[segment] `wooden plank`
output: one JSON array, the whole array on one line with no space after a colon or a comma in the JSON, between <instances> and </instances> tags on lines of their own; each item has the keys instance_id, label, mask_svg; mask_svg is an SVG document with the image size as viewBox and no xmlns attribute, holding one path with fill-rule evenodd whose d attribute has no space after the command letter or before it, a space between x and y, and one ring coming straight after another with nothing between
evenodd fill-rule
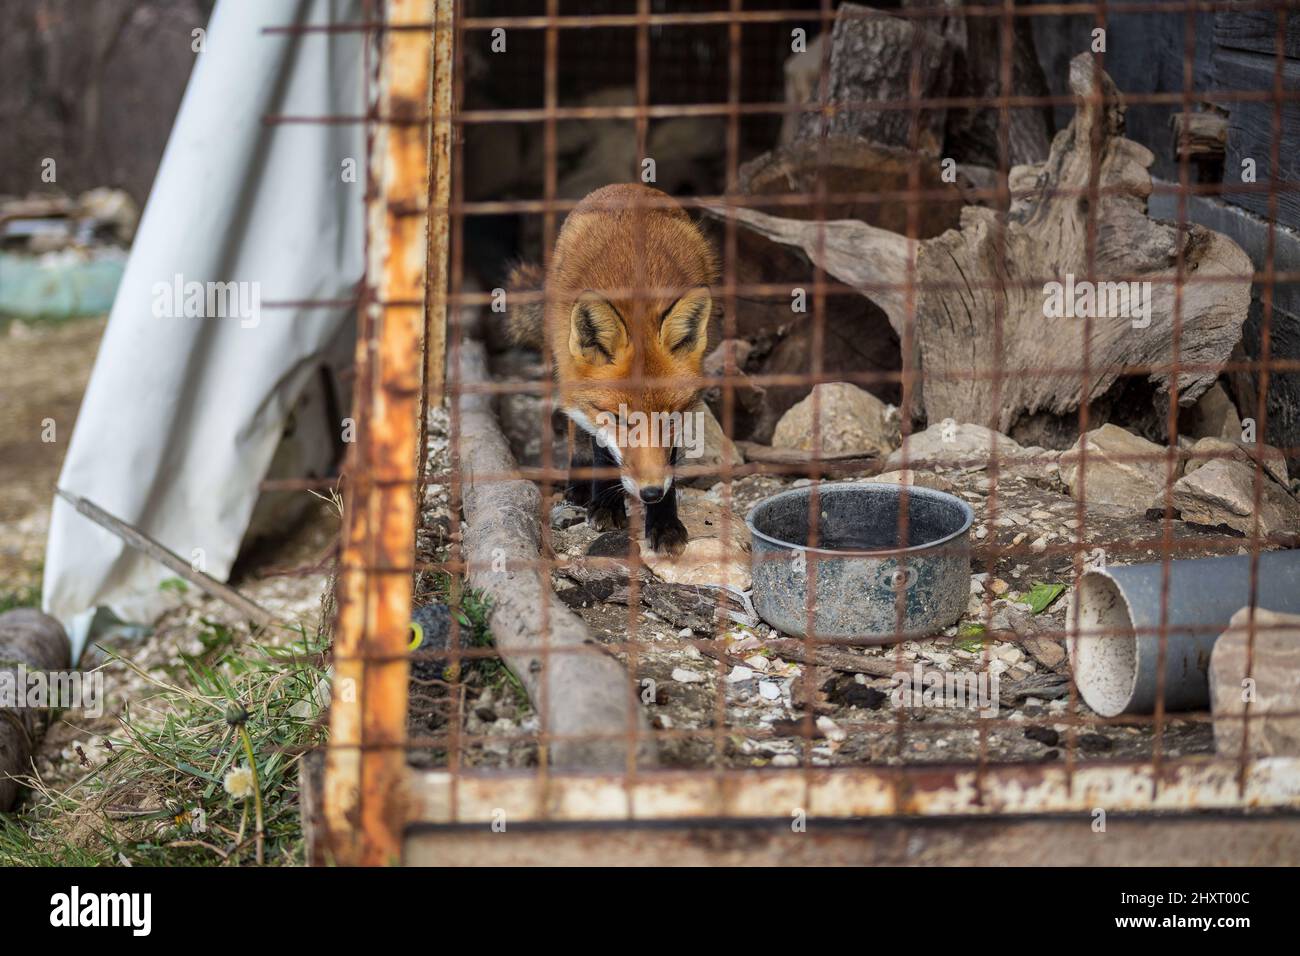
<instances>
[{"instance_id":1,"label":"wooden plank","mask_svg":"<svg viewBox=\"0 0 1300 956\"><path fill-rule=\"evenodd\" d=\"M796 808L820 818L954 817L1087 813L1100 806L1109 814L1201 811L1300 810L1300 758L1262 758L1249 761L1243 778L1239 760L1195 758L1168 759L1159 767L1140 760L1087 760L1033 764L930 764L828 768L773 768L711 771L651 770L635 774L513 773L435 770L413 775L411 822L444 825L489 825L503 816L511 823L679 823L726 819L738 822L789 817Z\"/></svg>"},{"instance_id":2,"label":"wooden plank","mask_svg":"<svg viewBox=\"0 0 1300 956\"><path fill-rule=\"evenodd\" d=\"M1246 10L1221 10L1216 13L1214 27L1214 42L1219 47L1274 56L1279 11L1275 9L1250 9ZM1300 13L1292 11L1285 14L1284 38L1284 57L1300 59Z\"/></svg>"},{"instance_id":3,"label":"wooden plank","mask_svg":"<svg viewBox=\"0 0 1300 956\"><path fill-rule=\"evenodd\" d=\"M1225 199L1269 219L1269 196L1265 191L1233 192L1231 187L1242 182L1243 160L1254 161L1256 184L1265 184L1274 181L1287 184L1291 191L1278 192L1276 222L1292 227L1300 227L1300 156L1300 99L1283 100L1280 130L1280 163L1275 171L1270 164L1276 133L1274 128L1274 103L1271 100L1229 103L1229 130L1224 172ZM1234 51L1217 50L1214 57L1215 85L1219 90L1272 93L1277 65L1275 58ZM1293 94L1300 91L1300 61L1286 60L1283 65L1283 89Z\"/></svg>"},{"instance_id":4,"label":"wooden plank","mask_svg":"<svg viewBox=\"0 0 1300 956\"><path fill-rule=\"evenodd\" d=\"M874 865L1053 866L1295 865L1300 862L1300 830L1293 817L1251 818L1238 815L1217 817L1110 818L1103 833L1094 831L1091 813L1063 819L927 821L908 820L831 823L810 819L804 832L794 832L789 819L727 825L697 823L643 827L506 827L505 832L493 832L489 826L450 828L418 827L408 832L404 851L408 864L419 866L628 866L633 865L722 866L749 865L782 866Z\"/></svg>"},{"instance_id":5,"label":"wooden plank","mask_svg":"<svg viewBox=\"0 0 1300 956\"><path fill-rule=\"evenodd\" d=\"M56 487L56 494L70 504L81 514L113 533L127 544L173 571L210 595L227 604L260 627L267 627L275 623L275 616L242 595L233 588L217 580L204 572L194 569L189 562L138 529L113 515L89 500Z\"/></svg>"}]
</instances>

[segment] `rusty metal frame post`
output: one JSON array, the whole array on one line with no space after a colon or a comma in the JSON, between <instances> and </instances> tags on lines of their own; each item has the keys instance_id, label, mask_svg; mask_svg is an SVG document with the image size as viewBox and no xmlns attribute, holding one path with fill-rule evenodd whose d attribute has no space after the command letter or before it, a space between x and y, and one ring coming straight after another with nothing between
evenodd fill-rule
<instances>
[{"instance_id":1,"label":"rusty metal frame post","mask_svg":"<svg viewBox=\"0 0 1300 956\"><path fill-rule=\"evenodd\" d=\"M432 89L429 157L428 218L427 303L425 334L425 398L429 403L441 399L445 385L445 367L450 269L450 212L452 165L453 64L455 51L454 0L434 0L435 13L432 40Z\"/></svg>"},{"instance_id":2,"label":"rusty metal frame post","mask_svg":"<svg viewBox=\"0 0 1300 956\"><path fill-rule=\"evenodd\" d=\"M417 511L413 495L424 382L423 359L415 344L423 339L428 234L424 207L429 197L430 138L426 123L432 98L431 33L410 27L432 21L437 0L385 0L380 38L379 86L369 153L367 282L357 353L356 421L360 424L350 463L351 483L345 507L345 542L338 582L338 618L335 636L335 686L324 790L324 816L333 857L338 863L377 865L399 863L407 811L406 719L408 686L407 645Z\"/></svg>"}]
</instances>

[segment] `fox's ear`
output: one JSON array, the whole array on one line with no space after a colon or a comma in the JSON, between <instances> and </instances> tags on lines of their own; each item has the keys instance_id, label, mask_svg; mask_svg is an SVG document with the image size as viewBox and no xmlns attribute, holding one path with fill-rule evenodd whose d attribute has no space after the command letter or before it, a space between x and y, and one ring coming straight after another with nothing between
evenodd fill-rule
<instances>
[{"instance_id":1,"label":"fox's ear","mask_svg":"<svg viewBox=\"0 0 1300 956\"><path fill-rule=\"evenodd\" d=\"M608 364L628 344L628 335L622 318L610 303L595 293L588 291L581 295L572 309L569 348L574 358L592 365Z\"/></svg>"},{"instance_id":2,"label":"fox's ear","mask_svg":"<svg viewBox=\"0 0 1300 956\"><path fill-rule=\"evenodd\" d=\"M707 288L702 286L691 290L684 295L668 310L663 319L660 331L660 341L665 349L674 353L692 354L703 352L707 342L707 324L711 309L711 298Z\"/></svg>"}]
</instances>

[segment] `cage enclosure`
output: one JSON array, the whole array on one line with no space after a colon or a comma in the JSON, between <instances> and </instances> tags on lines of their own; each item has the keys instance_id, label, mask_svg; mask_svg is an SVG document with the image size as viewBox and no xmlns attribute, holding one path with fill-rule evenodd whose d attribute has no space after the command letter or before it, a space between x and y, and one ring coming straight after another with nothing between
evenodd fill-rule
<instances>
[{"instance_id":1,"label":"cage enclosure","mask_svg":"<svg viewBox=\"0 0 1300 956\"><path fill-rule=\"evenodd\" d=\"M1285 4L1167 3L1148 13L1100 5L748 2L467 3L385 0L357 25L370 44L368 115L368 138L368 239L337 607L330 745L303 776L312 859L350 863L509 862L1285 862L1300 856L1290 815L1300 803L1299 715L1285 653L1300 636L1300 619L1259 587L1263 556L1295 546L1298 379L1294 153L1300 25ZM852 551L893 553L880 596L857 584L835 600L884 602L885 623L819 628L817 582L870 527L884 537ZM1245 592L1211 634L1191 635L1172 566L1227 555ZM1147 707L1090 708L1071 667L1083 639L1090 669L1125 665L1136 631L1152 664ZM1128 621L1089 607L1084 577L1124 565L1152 565L1154 604ZM745 516L796 488L800 547L755 548ZM939 593L914 535L963 547ZM1163 665L1195 638L1200 690L1188 697ZM805 597L775 618L760 558ZM625 433L652 413L671 415L662 444ZM871 488L866 513L834 503Z\"/></svg>"}]
</instances>

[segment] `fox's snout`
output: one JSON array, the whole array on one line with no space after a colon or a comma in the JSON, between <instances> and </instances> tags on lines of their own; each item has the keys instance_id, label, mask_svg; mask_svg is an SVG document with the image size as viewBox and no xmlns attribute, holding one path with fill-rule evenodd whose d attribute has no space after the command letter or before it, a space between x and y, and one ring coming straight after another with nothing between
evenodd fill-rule
<instances>
[{"instance_id":1,"label":"fox's snout","mask_svg":"<svg viewBox=\"0 0 1300 956\"><path fill-rule=\"evenodd\" d=\"M619 448L621 483L627 493L649 504L660 501L672 486L671 448L632 445Z\"/></svg>"}]
</instances>

